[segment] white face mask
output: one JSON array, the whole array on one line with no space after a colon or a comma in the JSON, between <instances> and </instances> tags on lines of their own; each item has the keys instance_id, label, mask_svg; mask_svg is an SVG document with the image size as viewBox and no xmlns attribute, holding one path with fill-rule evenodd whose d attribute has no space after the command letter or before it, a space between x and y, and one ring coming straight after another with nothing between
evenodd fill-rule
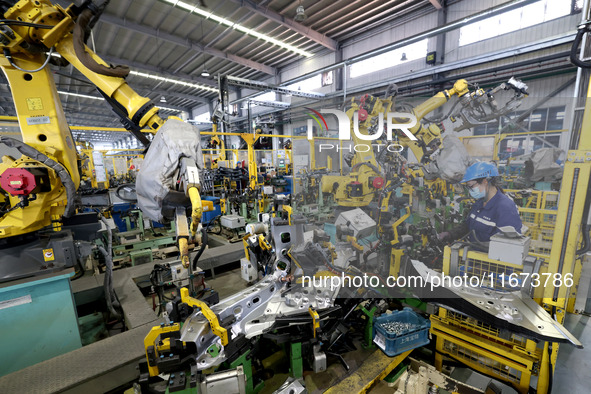
<instances>
[{"instance_id":1,"label":"white face mask","mask_svg":"<svg viewBox=\"0 0 591 394\"><path fill-rule=\"evenodd\" d=\"M480 199L484 197L485 196L485 192L480 190L480 189L479 185L476 185L472 188L470 188L469 193L472 198L476 199Z\"/></svg>"}]
</instances>

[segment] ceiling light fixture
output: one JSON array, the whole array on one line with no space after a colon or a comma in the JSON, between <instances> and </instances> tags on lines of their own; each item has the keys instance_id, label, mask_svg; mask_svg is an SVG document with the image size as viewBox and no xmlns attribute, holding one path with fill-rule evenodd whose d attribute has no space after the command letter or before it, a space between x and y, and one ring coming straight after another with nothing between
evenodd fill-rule
<instances>
[{"instance_id":1,"label":"ceiling light fixture","mask_svg":"<svg viewBox=\"0 0 591 394\"><path fill-rule=\"evenodd\" d=\"M104 100L102 97L73 93L62 91L58 91L59 94L74 96L79 97L92 99L99 100ZM177 112L182 112L182 110L174 109L175 108L164 107L159 105L158 108L165 110ZM166 100L164 96L160 97L160 102L166 102ZM164 101L161 100L164 99Z\"/></svg>"},{"instance_id":2,"label":"ceiling light fixture","mask_svg":"<svg viewBox=\"0 0 591 394\"><path fill-rule=\"evenodd\" d=\"M300 0L299 5L296 10L296 14L294 18L295 21L300 22L304 21L307 17L303 6Z\"/></svg>"},{"instance_id":3,"label":"ceiling light fixture","mask_svg":"<svg viewBox=\"0 0 591 394\"><path fill-rule=\"evenodd\" d=\"M207 70L205 62L205 54L202 50L203 62L203 69L201 73L201 76L204 77L209 77L210 75L210 74ZM202 20L200 24L201 24L201 32L202 34L201 41L205 42L204 38L203 25L204 21Z\"/></svg>"},{"instance_id":4,"label":"ceiling light fixture","mask_svg":"<svg viewBox=\"0 0 591 394\"><path fill-rule=\"evenodd\" d=\"M166 111L177 112L177 113L182 112L184 111L172 108L162 106L158 105L158 108Z\"/></svg>"},{"instance_id":5,"label":"ceiling light fixture","mask_svg":"<svg viewBox=\"0 0 591 394\"><path fill-rule=\"evenodd\" d=\"M74 93L67 92L63 91L58 91L59 95L60 94L72 96L86 98L98 100L105 100L101 97L93 96L89 95Z\"/></svg>"},{"instance_id":6,"label":"ceiling light fixture","mask_svg":"<svg viewBox=\"0 0 591 394\"><path fill-rule=\"evenodd\" d=\"M180 85L213 92L218 92L218 89L214 88L204 85L186 82L158 76L157 75L149 74L132 70L129 74L133 75L151 79Z\"/></svg>"},{"instance_id":7,"label":"ceiling light fixture","mask_svg":"<svg viewBox=\"0 0 591 394\"><path fill-rule=\"evenodd\" d=\"M307 57L312 57L311 53L298 48L294 46L266 35L224 18L216 15L211 12L206 10L179 0L162 0L165 2L189 12L197 14L207 19L210 19L218 23L256 38L261 39L270 43L291 51L300 55Z\"/></svg>"}]
</instances>

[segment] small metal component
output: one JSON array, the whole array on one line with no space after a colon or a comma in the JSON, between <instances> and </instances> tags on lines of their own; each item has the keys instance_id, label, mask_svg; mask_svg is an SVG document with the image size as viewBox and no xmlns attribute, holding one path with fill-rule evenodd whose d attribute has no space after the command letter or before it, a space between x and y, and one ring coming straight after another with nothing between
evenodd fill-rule
<instances>
[{"instance_id":1,"label":"small metal component","mask_svg":"<svg viewBox=\"0 0 591 394\"><path fill-rule=\"evenodd\" d=\"M191 187L195 187L199 188L200 184L199 171L196 163L190 158L185 157L181 159L181 167L180 174L183 174L182 185L186 194L188 193L187 190Z\"/></svg>"},{"instance_id":2,"label":"small metal component","mask_svg":"<svg viewBox=\"0 0 591 394\"><path fill-rule=\"evenodd\" d=\"M320 344L316 344L313 346L312 359L312 364L314 372L317 373L325 371L327 367L327 358L325 353L320 350L321 346Z\"/></svg>"},{"instance_id":3,"label":"small metal component","mask_svg":"<svg viewBox=\"0 0 591 394\"><path fill-rule=\"evenodd\" d=\"M290 377L285 381L283 385L272 394L303 394L308 393L304 385L302 380L295 379Z\"/></svg>"},{"instance_id":4,"label":"small metal component","mask_svg":"<svg viewBox=\"0 0 591 394\"><path fill-rule=\"evenodd\" d=\"M384 328L388 334L396 334L397 336L405 334L416 329L418 327L415 325L410 323L406 323L393 321L394 322L384 322L379 325Z\"/></svg>"},{"instance_id":5,"label":"small metal component","mask_svg":"<svg viewBox=\"0 0 591 394\"><path fill-rule=\"evenodd\" d=\"M207 375L201 383L200 392L211 394L225 394L227 393L246 394L246 378L242 366L238 366L236 369Z\"/></svg>"}]
</instances>

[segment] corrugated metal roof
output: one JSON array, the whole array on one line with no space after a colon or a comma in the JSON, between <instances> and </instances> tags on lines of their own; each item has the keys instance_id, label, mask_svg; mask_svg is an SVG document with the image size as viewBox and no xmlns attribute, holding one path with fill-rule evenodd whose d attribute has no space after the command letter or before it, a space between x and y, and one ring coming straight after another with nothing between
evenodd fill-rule
<instances>
[{"instance_id":1,"label":"corrugated metal roof","mask_svg":"<svg viewBox=\"0 0 591 394\"><path fill-rule=\"evenodd\" d=\"M88 45L109 63L129 65L133 70L217 87L215 76L219 74L261 80L275 74L280 69L302 58L300 55L258 38L186 10L165 0L133 0L129 1L111 1L96 25ZM185 3L198 6L204 2L209 12L260 34L266 35L314 55L335 49L341 42L352 37L366 26L379 27L380 21L387 22L411 9L422 6L431 6L427 0L378 0L372 1L352 0L304 0L300 1L286 0L184 0ZM188 109L216 97L218 93L161 81L157 81L131 75L126 79L138 93L150 97L158 106L161 95L166 97L166 107ZM80 97L60 95L69 120L73 125L119 127L118 121L104 102ZM70 66L60 70L55 77L58 90L95 96L99 96L94 87L84 82L85 78ZM0 90L0 115L14 113L7 87L3 86ZM307 19L295 23L296 8L303 5ZM199 76L205 67L212 76L207 78ZM69 2L57 0L60 5L67 6Z\"/></svg>"}]
</instances>

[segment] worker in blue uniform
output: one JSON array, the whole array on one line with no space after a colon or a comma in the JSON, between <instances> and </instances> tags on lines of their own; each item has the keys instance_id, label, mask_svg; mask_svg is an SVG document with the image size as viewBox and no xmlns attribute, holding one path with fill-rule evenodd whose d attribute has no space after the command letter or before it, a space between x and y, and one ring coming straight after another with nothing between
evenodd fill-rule
<instances>
[{"instance_id":1,"label":"worker in blue uniform","mask_svg":"<svg viewBox=\"0 0 591 394\"><path fill-rule=\"evenodd\" d=\"M489 242L492 235L499 232L499 227L511 226L520 234L523 225L516 206L512 199L504 193L503 189L497 184L499 173L496 165L486 162L478 162L468 167L461 182L468 188L470 196L476 200L471 209L470 213L462 224L453 230L439 234L440 240L454 240L469 235L469 241Z\"/></svg>"}]
</instances>

